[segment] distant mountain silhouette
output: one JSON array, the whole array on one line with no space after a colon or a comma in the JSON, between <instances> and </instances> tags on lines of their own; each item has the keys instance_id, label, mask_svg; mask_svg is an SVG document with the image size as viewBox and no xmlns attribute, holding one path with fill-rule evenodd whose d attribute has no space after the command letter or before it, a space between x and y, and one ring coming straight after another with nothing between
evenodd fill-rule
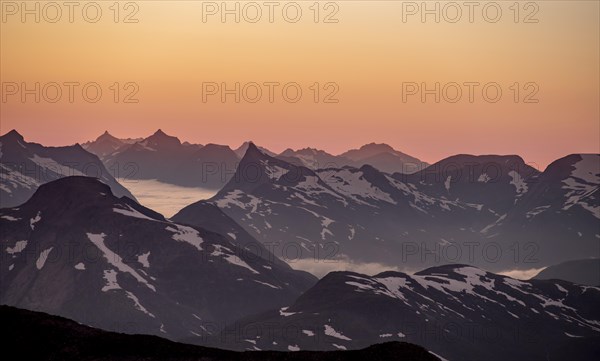
<instances>
[{"instance_id":1,"label":"distant mountain silhouette","mask_svg":"<svg viewBox=\"0 0 600 361\"><path fill-rule=\"evenodd\" d=\"M121 147L115 152L107 156L103 160L107 167L120 170L123 178L132 179L143 179L147 180L154 179L166 183L189 187L197 187L211 189L219 189L224 185L234 172L239 158L229 147L225 146L210 144L204 146L181 143L179 139L168 135L159 129L152 135L138 142Z\"/></svg>"},{"instance_id":2,"label":"distant mountain silhouette","mask_svg":"<svg viewBox=\"0 0 600 361\"><path fill-rule=\"evenodd\" d=\"M594 259L586 259L569 261L548 267L543 270L533 277L533 279L547 280L554 279L558 279L580 284L600 287L600 259L596 258Z\"/></svg>"},{"instance_id":3,"label":"distant mountain silhouette","mask_svg":"<svg viewBox=\"0 0 600 361\"><path fill-rule=\"evenodd\" d=\"M123 146L137 142L142 140L142 138L137 138L133 139L131 138L123 139L117 138L113 136L107 131L106 131L93 141L90 141L82 144L83 148L92 153L97 155L101 159L113 153Z\"/></svg>"},{"instance_id":4,"label":"distant mountain silhouette","mask_svg":"<svg viewBox=\"0 0 600 361\"><path fill-rule=\"evenodd\" d=\"M40 185L66 176L81 175L96 177L109 186L114 193L119 196L126 196L135 199L129 191L116 181L114 174L106 168L97 156L85 150L78 144L72 146L58 147L48 147L35 143L26 142L23 137L15 129L0 137L0 207L13 207L21 204L29 199Z\"/></svg>"},{"instance_id":5,"label":"distant mountain silhouette","mask_svg":"<svg viewBox=\"0 0 600 361\"><path fill-rule=\"evenodd\" d=\"M426 167L428 164L416 158L398 151L386 144L379 144L371 143L361 147L360 149L354 149L336 156L321 150L312 148L307 148L296 150L288 149L277 156L279 158L294 164L305 166L314 170L325 168L340 168L346 166L350 166L358 168L364 165L370 165L383 172L390 173L413 173ZM262 152L268 155L273 155Z\"/></svg>"},{"instance_id":6,"label":"distant mountain silhouette","mask_svg":"<svg viewBox=\"0 0 600 361\"><path fill-rule=\"evenodd\" d=\"M359 167L366 164L371 165L383 172L392 173L398 172L403 173L413 173L428 166L428 164L414 157L394 149L390 146L386 144L369 143L358 149L353 149L341 154L340 157L351 159L355 166Z\"/></svg>"}]
</instances>

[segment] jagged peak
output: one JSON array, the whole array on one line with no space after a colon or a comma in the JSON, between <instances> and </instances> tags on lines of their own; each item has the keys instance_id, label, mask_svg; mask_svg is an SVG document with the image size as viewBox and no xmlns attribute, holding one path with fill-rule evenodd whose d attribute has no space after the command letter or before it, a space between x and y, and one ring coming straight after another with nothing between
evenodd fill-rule
<instances>
[{"instance_id":1,"label":"jagged peak","mask_svg":"<svg viewBox=\"0 0 600 361\"><path fill-rule=\"evenodd\" d=\"M181 145L181 141L176 137L175 136L171 136L162 131L162 129L158 129L157 131L150 136L146 138L141 142L146 146L146 143L150 142L154 144Z\"/></svg>"},{"instance_id":2,"label":"jagged peak","mask_svg":"<svg viewBox=\"0 0 600 361\"><path fill-rule=\"evenodd\" d=\"M106 130L106 131L96 138L96 141L109 140L117 140L119 139L115 137Z\"/></svg>"},{"instance_id":3,"label":"jagged peak","mask_svg":"<svg viewBox=\"0 0 600 361\"><path fill-rule=\"evenodd\" d=\"M8 132L2 136L0 138L8 140L11 139L13 140L24 141L24 139L23 137L17 130L13 129L12 130Z\"/></svg>"},{"instance_id":4,"label":"jagged peak","mask_svg":"<svg viewBox=\"0 0 600 361\"><path fill-rule=\"evenodd\" d=\"M268 157L262 152L259 149L251 140L248 144L245 155L244 155L243 159L248 157L250 158L254 158L258 157L262 158L263 157Z\"/></svg>"}]
</instances>

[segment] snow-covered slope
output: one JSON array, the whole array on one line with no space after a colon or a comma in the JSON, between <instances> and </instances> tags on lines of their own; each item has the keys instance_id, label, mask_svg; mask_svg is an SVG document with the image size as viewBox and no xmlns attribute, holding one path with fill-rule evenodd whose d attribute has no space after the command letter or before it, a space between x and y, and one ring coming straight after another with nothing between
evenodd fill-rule
<instances>
[{"instance_id":1,"label":"snow-covered slope","mask_svg":"<svg viewBox=\"0 0 600 361\"><path fill-rule=\"evenodd\" d=\"M113 173L106 168L97 156L84 150L80 145L61 147L46 147L39 144L26 142L18 132L13 130L0 137L0 207L11 207L19 205L29 199L40 185L67 176L82 175L96 177L111 187L112 192L119 196L125 196L135 199L129 191L117 182Z\"/></svg>"},{"instance_id":2,"label":"snow-covered slope","mask_svg":"<svg viewBox=\"0 0 600 361\"><path fill-rule=\"evenodd\" d=\"M320 261L374 262L413 269L453 262L470 263L496 271L539 268L569 259L585 257L597 249L600 232L596 215L598 182L589 166L582 167L582 156L575 155L556 162L541 173L529 166L518 156L455 156L435 164L421 172L410 175L384 173L371 166L332 168L314 170L263 154L257 147L251 145L231 181L214 197L184 208L189 223L193 218L194 208L204 203L216 205L260 242L273 245L278 256ZM588 163L599 156L586 157ZM578 242L576 247L570 246L572 241Z\"/></svg>"},{"instance_id":3,"label":"snow-covered slope","mask_svg":"<svg viewBox=\"0 0 600 361\"><path fill-rule=\"evenodd\" d=\"M600 335L600 310L596 306L600 301L600 289L561 281L521 281L464 265L446 265L424 270L413 275L397 272L385 272L372 276L349 272L334 272L327 275L289 306L247 319L239 327L254 325L253 330L263 330L270 325L269 333L248 332L239 340L228 330L223 331L214 341L216 345L238 349L252 348L285 350L292 346L302 350L318 350L355 349L379 342L397 340L419 344L448 360L512 360L543 359L555 348L576 338L592 340Z\"/></svg>"},{"instance_id":4,"label":"snow-covered slope","mask_svg":"<svg viewBox=\"0 0 600 361\"><path fill-rule=\"evenodd\" d=\"M287 264L275 260L268 250L247 237L238 240L235 229L230 229L227 235L168 221L158 214L125 197L116 198L107 186L95 179L86 177L67 177L41 186L29 201L17 208L0 210L1 240L0 303L68 317L85 324L109 330L131 333L149 333L176 339L188 336L210 334L227 322L290 302L315 282L315 278L307 273L292 270ZM221 229L227 229L228 218L219 220Z\"/></svg>"}]
</instances>

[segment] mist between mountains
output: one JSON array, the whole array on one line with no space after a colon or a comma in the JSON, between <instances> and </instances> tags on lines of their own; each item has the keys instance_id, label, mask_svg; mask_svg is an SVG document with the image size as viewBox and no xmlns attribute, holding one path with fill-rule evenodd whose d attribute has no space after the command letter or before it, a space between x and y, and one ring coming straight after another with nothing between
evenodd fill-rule
<instances>
[{"instance_id":1,"label":"mist between mountains","mask_svg":"<svg viewBox=\"0 0 600 361\"><path fill-rule=\"evenodd\" d=\"M408 162L403 163L402 170L392 175L394 179L404 182L415 180L413 174L420 172L417 181L433 184L443 184L447 190L455 183L497 183L504 177L511 176L516 186L525 179L530 183L536 183L536 172L539 168L537 164L514 162L503 164L496 162L459 162L449 161L432 165ZM264 172L266 164L262 161L243 160L232 165L224 162L198 161L198 166L194 168L200 181L196 186L201 188L210 180L218 180L224 183L228 181L233 185L244 183L248 184L265 183L295 183L304 180L306 176L314 176L314 170L319 170L319 176L324 183L335 183L335 171L346 166L332 162L320 164L316 161L309 164L309 168L303 165L289 164L289 169L278 167L269 169L269 175ZM87 176L101 179L108 174L123 183L134 183L138 180L149 179L145 174L144 169L135 162L115 162L104 167L100 162L72 162L58 163L53 161L30 165L24 162L1 162L0 177L3 181L15 178L22 180L33 180L39 182L47 182L68 176ZM11 171L18 170L18 175Z\"/></svg>"},{"instance_id":2,"label":"mist between mountains","mask_svg":"<svg viewBox=\"0 0 600 361\"><path fill-rule=\"evenodd\" d=\"M199 24L272 24L276 23L295 24L301 23L326 24L337 24L344 19L344 6L361 1L321 1L309 0L287 1L199 1L186 1L185 5L193 7ZM387 11L392 8L397 17L399 25L412 23L423 24L467 24L482 23L493 24L505 22L530 25L539 23L543 13L540 8L542 2L532 1L501 1L373 1ZM143 1L53 1L49 2L35 1L3 1L2 6L2 23L18 22L23 23L78 23L95 24L99 23L136 24L144 20L144 8L151 8L151 3Z\"/></svg>"},{"instance_id":3,"label":"mist between mountains","mask_svg":"<svg viewBox=\"0 0 600 361\"><path fill-rule=\"evenodd\" d=\"M436 265L467 263L472 264L512 264L517 268L524 266L531 268L540 261L537 257L540 247L540 242L516 242L506 245L493 241L458 241L441 244L424 238L420 240L399 242L400 250L393 266L386 267L392 269L406 269L405 265L411 265L414 271L419 271L414 266L420 264L429 266ZM54 242L49 246L40 247L37 243L30 245L27 240L14 241L13 245L7 247L1 254L0 259L3 265L12 264L16 257L20 256L20 262L24 259L35 260L37 268L41 269L47 264L57 263L62 264L75 264L76 269L85 269L86 265L102 262L106 260L144 266L148 255L141 249L138 243L120 238L114 245L115 259L111 259L94 245L75 241ZM354 263L345 256L343 243L328 241L307 245L302 242L292 240L284 242L250 242L232 253L236 259L252 264L261 259L273 262L277 259L281 259L293 267L298 262L303 270L311 263L318 268L321 263L325 269L329 263L337 269L342 265L341 270ZM209 264L213 262L210 253L202 252L198 257L199 262ZM75 256L82 254L83 260Z\"/></svg>"}]
</instances>

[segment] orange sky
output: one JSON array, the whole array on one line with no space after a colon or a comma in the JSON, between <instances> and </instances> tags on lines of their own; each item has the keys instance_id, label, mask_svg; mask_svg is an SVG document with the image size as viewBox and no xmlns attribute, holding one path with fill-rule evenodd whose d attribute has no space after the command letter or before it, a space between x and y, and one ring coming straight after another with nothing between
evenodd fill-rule
<instances>
[{"instance_id":1,"label":"orange sky","mask_svg":"<svg viewBox=\"0 0 600 361\"><path fill-rule=\"evenodd\" d=\"M455 153L481 153L518 154L542 167L549 162L572 152L600 152L599 63L599 3L595 1L538 1L538 8L520 8L518 24L514 20L513 1L500 1L502 15L496 24L484 20L481 8L475 10L472 24L464 7L459 22L434 21L431 15L424 24L418 14L403 18L403 1L341 1L327 7L321 1L318 22L314 23L313 1L297 1L303 14L294 24L283 19L281 10L288 2L280 2L270 24L266 7L258 23L234 22L232 16L223 24L218 13L203 20L203 8L209 3L197 1L138 1L135 23L123 23L125 15L136 9L121 2L118 23L114 23L113 1L100 1L102 14L97 23L86 22L79 7L70 24L66 7L57 23L49 23L57 12L41 3L39 24L31 14L22 22L20 10L2 0L0 75L2 82L1 133L16 127L28 140L50 145L70 144L95 138L106 129L120 137L148 136L158 128L191 142L238 145L249 138L275 151L310 146L336 153L370 142L384 142L430 163ZM268 101L267 88L261 85L263 96L257 103L233 102L233 95L223 104L218 94L203 101L203 82L234 84L256 82L298 83L304 94L296 104L285 101L278 86L273 103ZM468 102L468 89L462 85L463 96L457 103L435 103L430 95L423 104L418 94L403 100L403 82L427 83L428 88L453 82L498 83L503 93L497 104L484 101L480 87L476 88L474 102ZM54 104L45 100L54 97L55 89L47 85L47 97L35 104L33 94L22 101L22 82L32 89L37 81L41 89L49 82L99 83L103 97L96 103L85 102L77 86L72 104L68 100L68 87L61 85L62 97ZM316 104L311 86L315 82L322 86L330 81L338 84L337 103L322 103L324 96L334 88L321 89ZM121 102L132 88L121 90L116 104L111 84L137 83L136 104ZM526 82L537 83L536 103L522 103L525 96L535 88L522 89ZM335 10L338 23L323 23L325 16ZM514 102L513 83L520 83L519 103ZM537 23L522 23L526 16L534 10ZM447 87L449 97L454 96L454 88ZM254 96L254 88L249 88L248 98ZM450 7L446 16L455 16ZM248 18L255 15L249 7Z\"/></svg>"}]
</instances>

